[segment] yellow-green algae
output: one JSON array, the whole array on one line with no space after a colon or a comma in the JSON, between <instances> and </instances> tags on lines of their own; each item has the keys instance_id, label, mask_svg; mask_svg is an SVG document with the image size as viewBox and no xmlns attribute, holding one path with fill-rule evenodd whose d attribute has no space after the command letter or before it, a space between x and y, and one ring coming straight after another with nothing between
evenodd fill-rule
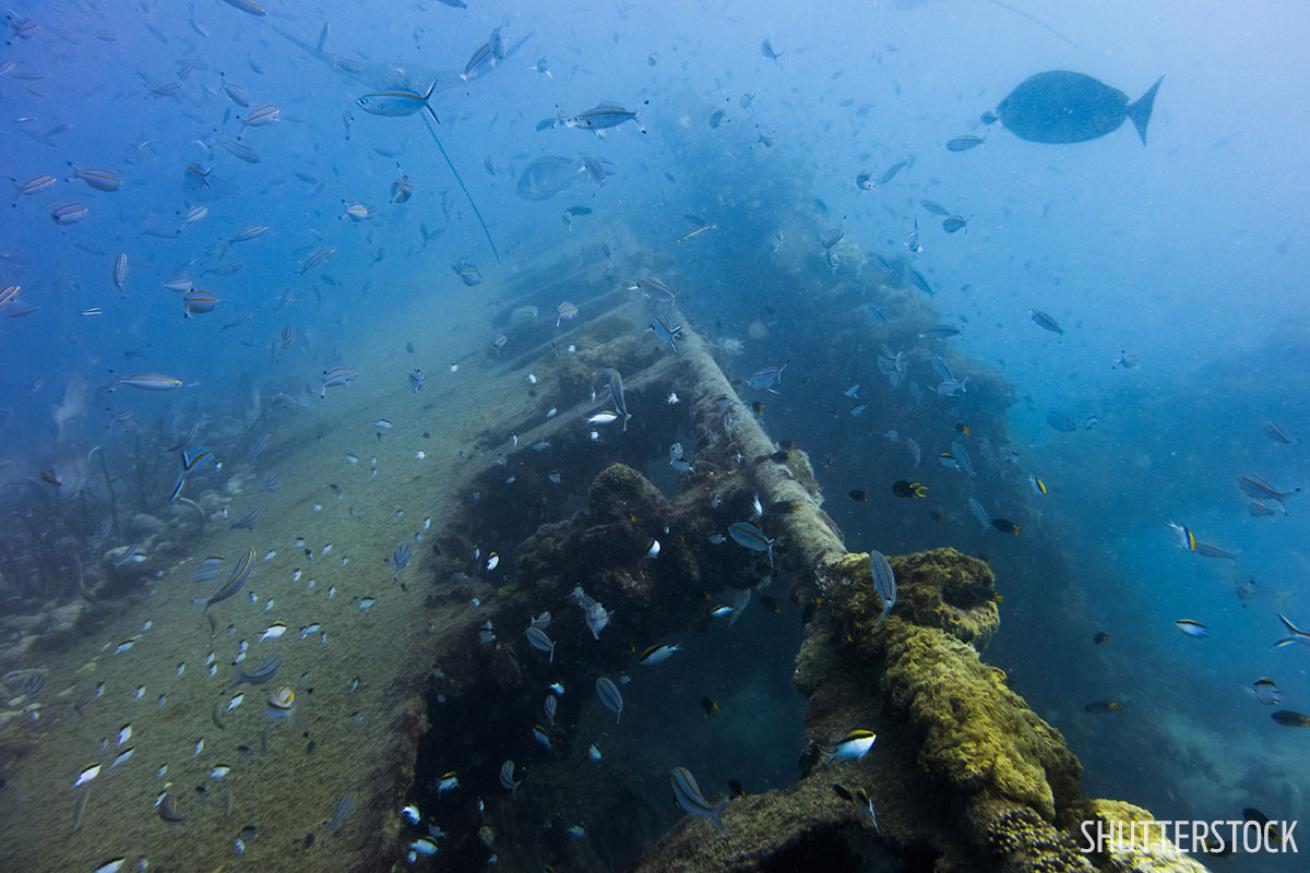
<instances>
[{"instance_id":1,"label":"yellow-green algae","mask_svg":"<svg viewBox=\"0 0 1310 873\"><path fill-rule=\"evenodd\" d=\"M1059 732L1040 718L1007 686L1003 672L980 661L979 651L1000 625L994 575L985 563L948 548L890 558L899 581L898 606L884 623L874 626L882 605L871 584L867 554L849 554L823 561L812 589L823 603L798 656L795 684L809 699L802 780L793 788L732 804L724 817L730 839L718 841L705 822L687 821L647 854L639 870L786 870L793 862L875 869L886 851L930 859L936 872L1074 873L1098 870L1185 873L1206 869L1165 841L1151 847L1129 846L1110 857L1081 852L1079 824L1086 818L1125 819L1150 813L1115 801L1084 801L1079 788L1081 767ZM873 729L879 736L873 751L860 762L824 765L819 750L853 728ZM856 805L839 800L831 785L867 789L877 805L881 834L875 832Z\"/></svg>"}]
</instances>

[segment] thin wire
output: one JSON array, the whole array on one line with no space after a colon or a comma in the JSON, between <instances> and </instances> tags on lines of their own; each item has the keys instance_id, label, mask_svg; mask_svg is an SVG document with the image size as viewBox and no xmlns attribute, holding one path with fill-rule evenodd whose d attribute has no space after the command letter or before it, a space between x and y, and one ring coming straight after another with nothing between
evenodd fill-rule
<instances>
[{"instance_id":1,"label":"thin wire","mask_svg":"<svg viewBox=\"0 0 1310 873\"><path fill-rule=\"evenodd\" d=\"M481 226L498 264L501 262L501 258L485 221L469 190L454 165L440 140L432 123L425 118L425 122L432 136L456 181L465 195ZM424 106L434 122L438 120L430 106Z\"/></svg>"}]
</instances>

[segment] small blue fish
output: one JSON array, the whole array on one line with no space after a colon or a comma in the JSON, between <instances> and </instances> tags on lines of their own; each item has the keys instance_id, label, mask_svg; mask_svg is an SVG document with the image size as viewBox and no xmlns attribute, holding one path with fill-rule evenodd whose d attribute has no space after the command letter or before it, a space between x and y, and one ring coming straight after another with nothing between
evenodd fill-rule
<instances>
[{"instance_id":1,"label":"small blue fish","mask_svg":"<svg viewBox=\"0 0 1310 873\"><path fill-rule=\"evenodd\" d=\"M393 562L398 570L406 567L410 561L411 551L409 544L402 544L393 551Z\"/></svg>"},{"instance_id":2,"label":"small blue fish","mask_svg":"<svg viewBox=\"0 0 1310 873\"><path fill-rule=\"evenodd\" d=\"M553 746L549 737L541 726L534 725L531 732L533 739L544 747L550 751L554 751ZM551 700L555 700L552 696Z\"/></svg>"},{"instance_id":3,"label":"small blue fish","mask_svg":"<svg viewBox=\"0 0 1310 873\"><path fill-rule=\"evenodd\" d=\"M758 552L766 552L771 566L773 565L773 548L776 540L769 537L755 525L749 522L738 522L731 525L728 530L729 536L739 545L750 550Z\"/></svg>"},{"instance_id":4,"label":"small blue fish","mask_svg":"<svg viewBox=\"0 0 1310 873\"><path fill-rule=\"evenodd\" d=\"M659 340L668 342L672 350L676 353L677 349L676 341L681 336L682 326L677 326L671 327L663 317L657 316L650 324L649 329L653 331Z\"/></svg>"},{"instance_id":5,"label":"small blue fish","mask_svg":"<svg viewBox=\"0 0 1310 873\"><path fill-rule=\"evenodd\" d=\"M1068 416L1054 410L1050 410L1047 415L1046 420L1049 426L1058 431L1063 432L1073 432L1078 430L1078 426L1076 422Z\"/></svg>"},{"instance_id":6,"label":"small blue fish","mask_svg":"<svg viewBox=\"0 0 1310 873\"><path fill-rule=\"evenodd\" d=\"M421 369L415 368L409 375L409 384L412 392L416 393L421 390L424 384L424 377Z\"/></svg>"},{"instance_id":7,"label":"small blue fish","mask_svg":"<svg viewBox=\"0 0 1310 873\"><path fill-rule=\"evenodd\" d=\"M1029 314L1034 323L1046 331L1061 335L1065 332L1055 319L1045 312L1038 310L1029 310Z\"/></svg>"},{"instance_id":8,"label":"small blue fish","mask_svg":"<svg viewBox=\"0 0 1310 873\"><path fill-rule=\"evenodd\" d=\"M984 138L973 135L964 135L950 140L944 145L948 150L954 152L963 152L974 148L983 144Z\"/></svg>"},{"instance_id":9,"label":"small blue fish","mask_svg":"<svg viewBox=\"0 0 1310 873\"><path fill-rule=\"evenodd\" d=\"M483 281L483 277L476 267L467 261L461 261L452 265L452 269L463 282L468 287L476 286Z\"/></svg>"},{"instance_id":10,"label":"small blue fish","mask_svg":"<svg viewBox=\"0 0 1310 873\"><path fill-rule=\"evenodd\" d=\"M876 739L876 735L872 731L864 730L854 730L832 748L824 753L824 764L836 762L858 760L864 757L872 747Z\"/></svg>"},{"instance_id":11,"label":"small blue fish","mask_svg":"<svg viewBox=\"0 0 1310 873\"><path fill-rule=\"evenodd\" d=\"M765 368L754 373L744 381L748 387L757 390L765 390L771 393L780 394L775 388L781 381L782 375L789 363L785 362L782 366Z\"/></svg>"}]
</instances>

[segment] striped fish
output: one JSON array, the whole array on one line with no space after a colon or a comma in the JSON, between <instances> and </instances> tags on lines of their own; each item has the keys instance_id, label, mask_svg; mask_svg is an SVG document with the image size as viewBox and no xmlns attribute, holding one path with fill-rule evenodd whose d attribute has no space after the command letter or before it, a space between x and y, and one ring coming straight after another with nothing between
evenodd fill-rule
<instances>
[{"instance_id":1,"label":"striped fish","mask_svg":"<svg viewBox=\"0 0 1310 873\"><path fill-rule=\"evenodd\" d=\"M213 312L221 300L211 292L193 288L183 294L184 308L184 317L189 319L193 313L201 314Z\"/></svg>"},{"instance_id":2,"label":"striped fish","mask_svg":"<svg viewBox=\"0 0 1310 873\"><path fill-rule=\"evenodd\" d=\"M832 748L824 750L824 764L836 762L858 760L866 755L876 740L876 734L872 731L861 729L857 729L852 731Z\"/></svg>"},{"instance_id":3,"label":"striped fish","mask_svg":"<svg viewBox=\"0 0 1310 873\"><path fill-rule=\"evenodd\" d=\"M985 530L990 526L990 517L985 509L979 501L973 497L968 498L968 505L971 512Z\"/></svg>"},{"instance_id":4,"label":"striped fish","mask_svg":"<svg viewBox=\"0 0 1310 873\"><path fill-rule=\"evenodd\" d=\"M244 127L258 127L267 125L281 120L281 109L275 106L266 104L253 109L244 117L239 119Z\"/></svg>"},{"instance_id":5,"label":"striped fish","mask_svg":"<svg viewBox=\"0 0 1310 873\"><path fill-rule=\"evenodd\" d=\"M122 184L122 180L115 172L105 169L79 169L70 162L69 166L72 170L74 176L86 182L91 187L101 191L109 192L117 190Z\"/></svg>"},{"instance_id":6,"label":"striped fish","mask_svg":"<svg viewBox=\"0 0 1310 873\"><path fill-rule=\"evenodd\" d=\"M255 164L260 162L260 156L251 148L242 143L223 139L221 139L216 142L234 156L247 163Z\"/></svg>"},{"instance_id":7,"label":"striped fish","mask_svg":"<svg viewBox=\"0 0 1310 873\"><path fill-rule=\"evenodd\" d=\"M716 804L711 805L705 798L692 774L685 767L676 767L671 772L671 784L676 801L689 815L708 819L718 832L721 838L726 838L727 834L721 819L722 813L728 808L729 799L725 797Z\"/></svg>"},{"instance_id":8,"label":"striped fish","mask_svg":"<svg viewBox=\"0 0 1310 873\"><path fill-rule=\"evenodd\" d=\"M325 398L327 388L350 384L358 376L358 372L344 367L337 367L322 371L320 399Z\"/></svg>"},{"instance_id":9,"label":"striped fish","mask_svg":"<svg viewBox=\"0 0 1310 873\"><path fill-rule=\"evenodd\" d=\"M610 678L602 676L596 680L595 686L597 694L602 704L616 715L616 724L620 723L623 706L622 696L616 684Z\"/></svg>"},{"instance_id":10,"label":"striped fish","mask_svg":"<svg viewBox=\"0 0 1310 873\"><path fill-rule=\"evenodd\" d=\"M356 104L367 113L388 117L401 117L411 115L426 108L439 123L435 113L431 110L429 102L436 84L435 79L422 94L414 89L394 89L372 92L356 99Z\"/></svg>"},{"instance_id":11,"label":"striped fish","mask_svg":"<svg viewBox=\"0 0 1310 873\"><path fill-rule=\"evenodd\" d=\"M1170 521L1169 526L1178 535L1180 547L1187 551L1196 553L1204 557L1229 559L1235 561L1238 553L1199 540L1189 527Z\"/></svg>"},{"instance_id":12,"label":"striped fish","mask_svg":"<svg viewBox=\"0 0 1310 873\"><path fill-rule=\"evenodd\" d=\"M760 552L766 552L771 568L773 564L773 549L776 539L770 538L756 526L749 522L738 522L730 526L728 530L729 536L739 545L750 550Z\"/></svg>"},{"instance_id":13,"label":"striped fish","mask_svg":"<svg viewBox=\"0 0 1310 873\"><path fill-rule=\"evenodd\" d=\"M238 667L238 678L224 693L229 692L242 684L261 685L270 681L274 678L282 664L282 657L275 656L270 658L265 658L250 672Z\"/></svg>"},{"instance_id":14,"label":"striped fish","mask_svg":"<svg viewBox=\"0 0 1310 873\"><path fill-rule=\"evenodd\" d=\"M269 226L261 224L253 224L245 227L238 231L229 241L233 243L250 240L255 238L261 236L269 230Z\"/></svg>"},{"instance_id":15,"label":"striped fish","mask_svg":"<svg viewBox=\"0 0 1310 873\"><path fill-rule=\"evenodd\" d=\"M61 225L69 225L85 219L89 213L87 207L77 203L67 203L58 205L51 210L51 216L55 223Z\"/></svg>"},{"instance_id":16,"label":"striped fish","mask_svg":"<svg viewBox=\"0 0 1310 873\"><path fill-rule=\"evenodd\" d=\"M875 623L875 628L883 622L895 606L897 597L897 588L894 573L886 556L877 550L871 550L869 556L873 585L882 603L882 609Z\"/></svg>"},{"instance_id":17,"label":"striped fish","mask_svg":"<svg viewBox=\"0 0 1310 873\"><path fill-rule=\"evenodd\" d=\"M1285 498L1289 497L1301 491L1300 487L1283 493L1261 477L1251 474L1239 476L1238 482L1239 487L1247 496L1259 500L1271 500L1282 504Z\"/></svg>"},{"instance_id":18,"label":"striped fish","mask_svg":"<svg viewBox=\"0 0 1310 873\"><path fill-rule=\"evenodd\" d=\"M163 287L174 292L183 293L192 289L193 285L191 279L184 274L177 274L164 282Z\"/></svg>"},{"instance_id":19,"label":"striped fish","mask_svg":"<svg viewBox=\"0 0 1310 873\"><path fill-rule=\"evenodd\" d=\"M55 185L57 181L54 177L47 175L38 175L17 186L18 192L20 196L37 194L47 190Z\"/></svg>"},{"instance_id":20,"label":"striped fish","mask_svg":"<svg viewBox=\"0 0 1310 873\"><path fill-rule=\"evenodd\" d=\"M243 529L253 531L258 517L258 509L249 512L237 521L230 524L230 529Z\"/></svg>"},{"instance_id":21,"label":"striped fish","mask_svg":"<svg viewBox=\"0 0 1310 873\"><path fill-rule=\"evenodd\" d=\"M499 26L492 31L487 42L478 47L471 56L464 69L459 75L462 80L467 83L472 79L487 72L507 56Z\"/></svg>"},{"instance_id":22,"label":"striped fish","mask_svg":"<svg viewBox=\"0 0 1310 873\"><path fill-rule=\"evenodd\" d=\"M1179 537L1180 546L1187 551L1194 552L1197 550L1197 540L1191 529L1186 526L1171 521L1169 525Z\"/></svg>"},{"instance_id":23,"label":"striped fish","mask_svg":"<svg viewBox=\"0 0 1310 873\"><path fill-rule=\"evenodd\" d=\"M1269 420L1264 423L1264 429L1267 435L1272 440L1277 443L1284 444L1291 444L1296 441L1288 432L1285 428L1275 421Z\"/></svg>"},{"instance_id":24,"label":"striped fish","mask_svg":"<svg viewBox=\"0 0 1310 873\"><path fill-rule=\"evenodd\" d=\"M332 247L324 247L317 250L310 255L302 265L300 272L302 275L312 269L320 265L335 253L336 249Z\"/></svg>"},{"instance_id":25,"label":"striped fish","mask_svg":"<svg viewBox=\"0 0 1310 873\"><path fill-rule=\"evenodd\" d=\"M526 631L525 634L530 645L535 649L549 653L549 661L553 663L555 644L540 626L533 622Z\"/></svg>"},{"instance_id":26,"label":"striped fish","mask_svg":"<svg viewBox=\"0 0 1310 873\"><path fill-rule=\"evenodd\" d=\"M208 599L192 601L198 603L204 603L206 612L213 605L233 597L238 593L250 576L254 565L255 551L252 547L246 551L236 563L223 587Z\"/></svg>"}]
</instances>

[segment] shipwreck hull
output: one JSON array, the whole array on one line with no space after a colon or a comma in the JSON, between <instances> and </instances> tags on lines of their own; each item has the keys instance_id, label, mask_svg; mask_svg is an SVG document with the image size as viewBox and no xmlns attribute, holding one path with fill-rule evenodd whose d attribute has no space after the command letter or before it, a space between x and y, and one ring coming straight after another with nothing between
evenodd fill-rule
<instances>
[{"instance_id":1,"label":"shipwreck hull","mask_svg":"<svg viewBox=\"0 0 1310 873\"><path fill-rule=\"evenodd\" d=\"M465 558L438 565L436 578L460 580L451 598L479 597L483 611L443 648L443 674L419 754L421 773L436 779L443 761L480 759L473 790L492 799L451 830L483 837L453 842L451 855L475 864L494 855L499 865L525 870L544 862L576 869L693 870L892 870L981 871L1204 870L1167 845L1152 858L1134 851L1106 858L1079 851L1081 821L1099 816L1110 822L1145 813L1131 806L1084 799L1079 787L1081 767L1061 736L1008 687L1005 673L978 658L1001 624L994 578L988 564L948 549L892 557L901 597L890 620L874 626L881 605L870 581L867 555L848 553L839 530L821 508L822 496L805 452L773 441L720 368L706 342L684 325L676 354L641 329L658 308L630 298L571 338L578 350L542 380L559 387L544 403L588 411L586 372L609 366L623 371L634 418L623 436L608 430L605 440L623 440L623 457L660 458L675 439L688 444L692 470L657 487L636 468L606 461L584 425L565 417L519 433L519 448L506 466L520 472L506 485L504 466L486 470L466 492L470 515L447 531L452 555L469 554L478 532L512 517L517 525L535 497L510 496L523 474L543 479L561 468L589 483L584 503L558 496L540 504L542 523L509 552L515 582L495 590ZM793 682L807 701L804 746L778 752L800 760L800 780L788 788L733 800L723 818L728 838L716 839L708 823L688 817L641 855L618 848L578 851L543 823L562 806L578 814L608 807L627 836L649 834L653 823L624 810L651 802L632 795L645 782L587 772L586 737L606 715L594 701L547 729L557 752L531 765L512 794L497 785L499 759L484 754L487 746L533 756L527 726L540 723L545 675L589 696L595 677L633 669L629 640L655 641L704 629L707 603L764 583L772 573L764 557L717 539L731 523L750 518L756 497L766 510L759 524L776 541L777 571L791 580L789 594L808 620ZM875 750L859 763L825 767L818 750L857 726L879 734ZM591 639L570 596L577 586L622 619L622 630ZM522 632L542 609L551 610L558 657L548 669ZM840 798L832 783L866 789L877 807L877 829L863 807ZM487 621L508 631L494 642L478 642L477 631ZM683 323L678 312L659 309L671 323ZM654 540L661 544L657 560L647 556Z\"/></svg>"}]
</instances>

